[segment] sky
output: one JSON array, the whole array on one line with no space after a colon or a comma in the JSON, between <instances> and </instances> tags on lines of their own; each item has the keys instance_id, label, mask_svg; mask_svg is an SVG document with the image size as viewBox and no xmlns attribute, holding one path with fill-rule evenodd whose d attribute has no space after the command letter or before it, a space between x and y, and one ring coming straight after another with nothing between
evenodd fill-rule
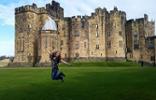
<instances>
[{"instance_id":1,"label":"sky","mask_svg":"<svg viewBox=\"0 0 156 100\"><path fill-rule=\"evenodd\" d=\"M108 11L113 9L115 5L116 6L117 6L119 10L121 10L125 11L127 15L127 19L132 19L139 18L143 17L145 13L149 15L149 20L156 20L156 6L155 8L156 1L154 0L56 0L54 1L58 1L63 8L64 8L64 12L66 17L70 17L76 15L90 15L92 11L93 13L95 9L96 8L98 7L105 8L103 7L107 8ZM16 7L20 7L20 6L29 4L36 3L38 7L44 7L45 5L46 4L51 2L53 0L0 0L0 56L4 55L9 56L14 56L14 52L15 30L15 26L14 28L15 21L14 10Z\"/></svg>"}]
</instances>

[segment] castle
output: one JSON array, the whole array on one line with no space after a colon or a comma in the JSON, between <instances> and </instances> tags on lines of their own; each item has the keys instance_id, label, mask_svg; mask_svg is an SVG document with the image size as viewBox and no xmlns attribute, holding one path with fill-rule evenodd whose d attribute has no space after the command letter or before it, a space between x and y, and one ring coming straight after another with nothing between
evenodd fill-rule
<instances>
[{"instance_id":1,"label":"castle","mask_svg":"<svg viewBox=\"0 0 156 100\"><path fill-rule=\"evenodd\" d=\"M35 66L36 65L42 65L50 63L49 52L56 50L61 51L63 59L70 60L87 60L91 59L114 60L128 60L139 61L141 60L146 62L155 64L156 50L156 36L154 36L155 32L155 21L148 21L148 16L145 14L143 18L138 19L134 20L126 20L126 13L117 9L117 7L110 11L105 8L98 8L94 10L96 11L90 15L92 16L82 16L64 17L64 10L57 1L52 1L52 3L46 5L46 7L38 8L36 4L28 5L16 8L15 9L15 53L14 64L26 65L27 64Z\"/></svg>"}]
</instances>

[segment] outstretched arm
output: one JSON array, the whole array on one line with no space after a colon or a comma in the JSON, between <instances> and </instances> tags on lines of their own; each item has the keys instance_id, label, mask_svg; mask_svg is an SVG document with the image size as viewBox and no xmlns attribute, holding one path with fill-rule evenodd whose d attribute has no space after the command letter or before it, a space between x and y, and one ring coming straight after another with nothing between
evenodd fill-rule
<instances>
[{"instance_id":1,"label":"outstretched arm","mask_svg":"<svg viewBox=\"0 0 156 100\"><path fill-rule=\"evenodd\" d=\"M62 59L61 58L61 62L65 64L70 65L70 64Z\"/></svg>"}]
</instances>

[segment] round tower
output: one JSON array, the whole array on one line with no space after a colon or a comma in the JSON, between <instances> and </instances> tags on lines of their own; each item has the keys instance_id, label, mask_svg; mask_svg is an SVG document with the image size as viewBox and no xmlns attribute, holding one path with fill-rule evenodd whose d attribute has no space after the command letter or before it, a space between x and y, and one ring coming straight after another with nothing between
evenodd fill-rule
<instances>
[{"instance_id":1,"label":"round tower","mask_svg":"<svg viewBox=\"0 0 156 100\"><path fill-rule=\"evenodd\" d=\"M58 48L58 40L59 42L58 38L57 25L55 21L56 20L54 20L50 17L47 15L43 15L42 17L44 18L43 23L43 25L41 29L40 38L40 55L39 53L40 57L40 64L45 64L50 63L49 54L54 51L56 50L60 50Z\"/></svg>"}]
</instances>

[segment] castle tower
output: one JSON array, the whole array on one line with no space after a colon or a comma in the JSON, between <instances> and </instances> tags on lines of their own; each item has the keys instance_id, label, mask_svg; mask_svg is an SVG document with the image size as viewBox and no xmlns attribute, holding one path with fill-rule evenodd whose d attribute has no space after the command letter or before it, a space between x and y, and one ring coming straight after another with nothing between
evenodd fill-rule
<instances>
[{"instance_id":1,"label":"castle tower","mask_svg":"<svg viewBox=\"0 0 156 100\"><path fill-rule=\"evenodd\" d=\"M87 59L89 56L89 25L88 21L89 17L87 16L83 16L81 19L81 28L80 43L80 58L83 59Z\"/></svg>"},{"instance_id":2,"label":"castle tower","mask_svg":"<svg viewBox=\"0 0 156 100\"><path fill-rule=\"evenodd\" d=\"M119 11L118 10L116 6L114 9L115 10L110 11L109 25L110 29L109 27L109 33L107 35L107 57L110 58L118 58L125 59L126 51L125 53L126 49L125 51L126 44L125 31L126 15L125 12Z\"/></svg>"},{"instance_id":3,"label":"castle tower","mask_svg":"<svg viewBox=\"0 0 156 100\"><path fill-rule=\"evenodd\" d=\"M60 5L59 3L53 0L51 4L46 4L46 10L47 10L49 15L53 17L55 19L63 19L64 17L64 10Z\"/></svg>"},{"instance_id":4,"label":"castle tower","mask_svg":"<svg viewBox=\"0 0 156 100\"><path fill-rule=\"evenodd\" d=\"M59 39L58 41L59 38L58 37L57 27L56 23L52 18L47 15L46 17L44 15L44 18L46 18L43 25L42 30L41 28L40 39L40 59L39 63L42 64L50 63L49 54L55 50L59 50L58 43Z\"/></svg>"},{"instance_id":5,"label":"castle tower","mask_svg":"<svg viewBox=\"0 0 156 100\"><path fill-rule=\"evenodd\" d=\"M79 58L80 56L80 44L81 30L81 16L76 16L78 17L73 16L75 17L72 17L71 22L71 30L72 28L71 33L70 43L71 41L70 46L70 47L72 51L69 53L72 55L70 55L72 59L75 58Z\"/></svg>"},{"instance_id":6,"label":"castle tower","mask_svg":"<svg viewBox=\"0 0 156 100\"><path fill-rule=\"evenodd\" d=\"M39 30L38 23L39 18L38 17L38 10L36 4L32 4L34 5L28 5L20 7L15 9L15 31L16 29L15 34L15 56L14 63L25 63L34 64L35 56L36 56L35 53L35 38L38 31Z\"/></svg>"},{"instance_id":7,"label":"castle tower","mask_svg":"<svg viewBox=\"0 0 156 100\"><path fill-rule=\"evenodd\" d=\"M106 9L97 8L95 11L95 13L92 13L92 15L89 20L89 57L94 58L105 58L106 56L106 35L107 19L106 21L108 13Z\"/></svg>"},{"instance_id":8,"label":"castle tower","mask_svg":"<svg viewBox=\"0 0 156 100\"><path fill-rule=\"evenodd\" d=\"M70 58L70 54L69 56L70 50L69 46L70 48L70 38L71 26L70 28L71 22L71 18L66 18L64 19L59 19L58 22L58 32L60 40L60 45L61 57L66 60L69 60Z\"/></svg>"}]
</instances>

